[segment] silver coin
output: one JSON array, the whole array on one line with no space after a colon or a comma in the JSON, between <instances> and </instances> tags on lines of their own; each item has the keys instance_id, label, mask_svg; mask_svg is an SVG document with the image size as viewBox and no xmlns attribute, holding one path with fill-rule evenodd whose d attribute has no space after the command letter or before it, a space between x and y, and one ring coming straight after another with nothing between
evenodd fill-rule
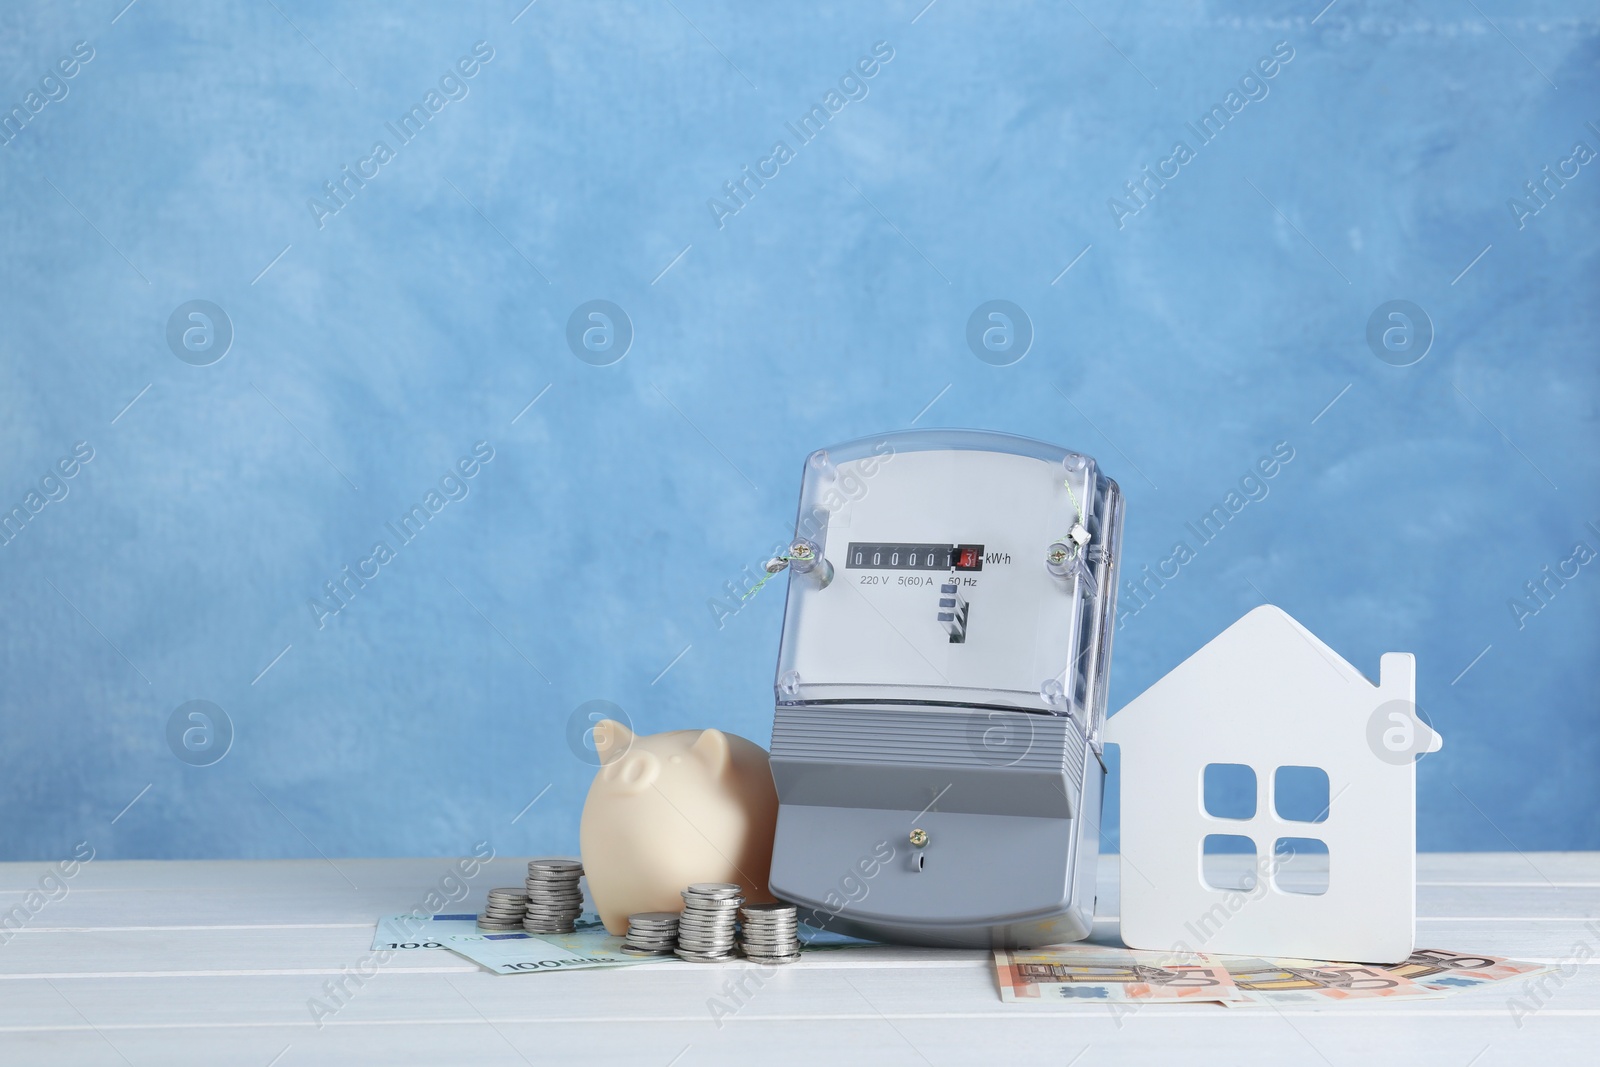
<instances>
[{"instance_id":1,"label":"silver coin","mask_svg":"<svg viewBox=\"0 0 1600 1067\"><path fill-rule=\"evenodd\" d=\"M563 858L539 858L528 861L527 867L530 872L582 872L583 868L582 861Z\"/></svg>"},{"instance_id":2,"label":"silver coin","mask_svg":"<svg viewBox=\"0 0 1600 1067\"><path fill-rule=\"evenodd\" d=\"M660 949L639 947L624 944L619 950L625 953L638 956L664 956L673 954L673 949L669 947Z\"/></svg>"},{"instance_id":3,"label":"silver coin","mask_svg":"<svg viewBox=\"0 0 1600 1067\"><path fill-rule=\"evenodd\" d=\"M680 912L645 912L628 916L630 923L677 923Z\"/></svg>"},{"instance_id":4,"label":"silver coin","mask_svg":"<svg viewBox=\"0 0 1600 1067\"><path fill-rule=\"evenodd\" d=\"M715 896L722 896L733 895L743 892L738 884L723 882L704 882L690 884L685 891L698 895Z\"/></svg>"},{"instance_id":5,"label":"silver coin","mask_svg":"<svg viewBox=\"0 0 1600 1067\"><path fill-rule=\"evenodd\" d=\"M688 951L681 948L674 951L679 958L690 962L705 963L718 963L736 960L737 956L731 953L703 953Z\"/></svg>"},{"instance_id":6,"label":"silver coin","mask_svg":"<svg viewBox=\"0 0 1600 1067\"><path fill-rule=\"evenodd\" d=\"M758 903L745 906L744 911L753 916L771 916L781 918L794 919L797 915L797 908L793 905L774 903Z\"/></svg>"},{"instance_id":7,"label":"silver coin","mask_svg":"<svg viewBox=\"0 0 1600 1067\"><path fill-rule=\"evenodd\" d=\"M747 952L744 957L751 962L764 965L786 965L798 961L801 957L799 953L787 955L773 956L755 955Z\"/></svg>"}]
</instances>

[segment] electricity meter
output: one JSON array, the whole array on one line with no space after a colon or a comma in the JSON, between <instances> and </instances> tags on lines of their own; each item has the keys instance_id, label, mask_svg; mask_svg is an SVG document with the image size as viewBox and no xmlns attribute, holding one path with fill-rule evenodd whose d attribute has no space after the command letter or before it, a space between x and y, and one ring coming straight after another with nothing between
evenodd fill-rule
<instances>
[{"instance_id":1,"label":"electricity meter","mask_svg":"<svg viewBox=\"0 0 1600 1067\"><path fill-rule=\"evenodd\" d=\"M1123 509L1121 491L1088 455L1021 437L986 431L922 430L883 434L815 452L806 460L794 541L768 569L788 566L789 584L777 669L771 764L780 802L770 887L814 925L881 940L918 944L1031 946L1082 939L1092 928L1103 770L1101 755Z\"/></svg>"}]
</instances>

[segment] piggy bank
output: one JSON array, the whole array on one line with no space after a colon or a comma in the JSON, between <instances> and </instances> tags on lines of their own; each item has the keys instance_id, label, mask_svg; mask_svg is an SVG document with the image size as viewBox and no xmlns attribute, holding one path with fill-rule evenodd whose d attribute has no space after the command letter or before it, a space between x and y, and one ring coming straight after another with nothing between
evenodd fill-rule
<instances>
[{"instance_id":1,"label":"piggy bank","mask_svg":"<svg viewBox=\"0 0 1600 1067\"><path fill-rule=\"evenodd\" d=\"M622 936L627 930L630 913L683 910L682 888L697 882L727 882L740 884L747 902L771 902L768 884L778 803L767 752L749 740L714 729L675 731L637 737L621 723L606 719L594 727L595 747L602 762L586 800L580 828L580 846L592 902L609 933Z\"/></svg>"}]
</instances>

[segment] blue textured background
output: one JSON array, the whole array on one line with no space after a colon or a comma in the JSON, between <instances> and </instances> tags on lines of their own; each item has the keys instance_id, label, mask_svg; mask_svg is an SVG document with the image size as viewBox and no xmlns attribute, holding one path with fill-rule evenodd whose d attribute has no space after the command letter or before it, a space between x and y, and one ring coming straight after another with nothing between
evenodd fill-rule
<instances>
[{"instance_id":1,"label":"blue textured background","mask_svg":"<svg viewBox=\"0 0 1600 1067\"><path fill-rule=\"evenodd\" d=\"M81 439L96 456L0 553L0 859L56 858L87 837L104 857L252 857L455 853L486 837L505 855L572 849L590 770L566 744L567 719L585 700L615 700L643 731L716 725L767 743L782 585L771 586L720 628L708 603L786 536L803 456L815 446L909 424L1001 428L1095 453L1130 496L1124 568L1152 566L1280 440L1296 458L1118 633L1112 702L1119 706L1264 597L1283 606L1369 674L1385 649L1418 653L1420 701L1448 741L1420 770L1419 841L1425 849L1600 848L1597 564L1584 567L1520 623L1509 604L1582 541L1597 549L1596 210L1600 163L1589 163L1520 228L1506 202L1580 140L1600 150L1596 16L1582 3L1299 3L961 4L765 9L714 3L349 5L106 2L7 6L0 18L0 90L9 109L82 39L95 55L0 153L4 341L0 353L0 503L9 510ZM1295 57L1170 184L1119 229L1107 202L1282 40ZM308 603L482 439L495 458L322 630ZM879 40L895 55L814 140L720 229L707 201L757 160ZM1438 333L1425 360L1403 369L1379 360L1364 341L1368 315L1392 298L1420 303ZM167 746L167 717L189 699L216 701L236 725L233 749L213 767L184 766ZM599 297L624 307L637 333L625 360L600 368L576 359L564 337L572 309ZM237 334L225 359L203 368L179 361L164 340L168 315L192 298L223 306ZM967 316L992 297L1023 306L1037 335L1021 362L995 368L967 350ZM494 57L409 145L385 131L480 39ZM321 229L306 202L382 138L396 155Z\"/></svg>"}]
</instances>

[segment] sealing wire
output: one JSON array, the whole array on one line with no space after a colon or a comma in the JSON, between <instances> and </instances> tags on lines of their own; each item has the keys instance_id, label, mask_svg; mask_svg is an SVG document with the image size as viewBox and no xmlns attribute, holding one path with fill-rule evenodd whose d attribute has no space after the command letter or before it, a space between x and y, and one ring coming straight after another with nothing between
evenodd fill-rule
<instances>
[{"instance_id":1,"label":"sealing wire","mask_svg":"<svg viewBox=\"0 0 1600 1067\"><path fill-rule=\"evenodd\" d=\"M785 555L771 558L764 567L765 573L758 582L741 596L741 603L748 600L758 592L777 574L785 570L793 557Z\"/></svg>"},{"instance_id":2,"label":"sealing wire","mask_svg":"<svg viewBox=\"0 0 1600 1067\"><path fill-rule=\"evenodd\" d=\"M1063 483L1073 504L1075 512L1075 528L1083 527L1084 513L1080 503L1071 484L1069 476ZM1068 534L1058 539L1057 543L1073 545L1074 558L1082 552L1082 545L1078 544L1069 530Z\"/></svg>"}]
</instances>

